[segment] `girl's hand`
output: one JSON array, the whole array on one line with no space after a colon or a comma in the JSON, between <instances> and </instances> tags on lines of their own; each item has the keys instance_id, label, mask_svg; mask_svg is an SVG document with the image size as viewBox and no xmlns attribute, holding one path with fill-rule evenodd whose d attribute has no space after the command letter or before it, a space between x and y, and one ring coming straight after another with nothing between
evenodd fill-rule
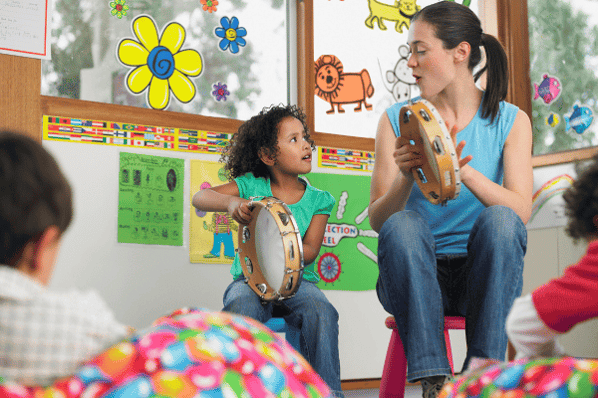
<instances>
[{"instance_id":1,"label":"girl's hand","mask_svg":"<svg viewBox=\"0 0 598 398\"><path fill-rule=\"evenodd\" d=\"M402 136L396 137L395 146L395 150L393 154L394 160L402 174L409 180L413 180L414 178L411 170L415 167L421 167L424 162L423 148L419 145L411 145L410 140Z\"/></svg>"},{"instance_id":2,"label":"girl's hand","mask_svg":"<svg viewBox=\"0 0 598 398\"><path fill-rule=\"evenodd\" d=\"M231 217L237 222L242 225L246 225L250 223L252 219L252 213L253 207L249 207L249 200L238 197L234 197L230 202L228 206L228 212Z\"/></svg>"}]
</instances>

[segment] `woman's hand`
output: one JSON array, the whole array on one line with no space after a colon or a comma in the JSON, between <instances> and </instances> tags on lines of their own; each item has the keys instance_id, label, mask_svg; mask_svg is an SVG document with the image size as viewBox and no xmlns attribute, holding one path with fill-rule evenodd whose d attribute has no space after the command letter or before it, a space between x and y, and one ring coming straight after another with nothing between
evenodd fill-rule
<instances>
[{"instance_id":1,"label":"woman's hand","mask_svg":"<svg viewBox=\"0 0 598 398\"><path fill-rule=\"evenodd\" d=\"M394 160L400 171L408 180L412 181L414 178L412 172L413 168L421 167L424 162L423 148L419 145L412 145L409 139L402 136L396 137L395 146L395 150L393 154Z\"/></svg>"},{"instance_id":2,"label":"woman's hand","mask_svg":"<svg viewBox=\"0 0 598 398\"><path fill-rule=\"evenodd\" d=\"M242 225L246 225L250 223L252 219L252 212L254 206L250 207L250 201L239 197L233 197L230 201L228 207L228 212L231 217L237 222Z\"/></svg>"},{"instance_id":3,"label":"woman's hand","mask_svg":"<svg viewBox=\"0 0 598 398\"><path fill-rule=\"evenodd\" d=\"M457 127L455 126L454 125L450 132L450 134L454 144L458 160L459 166L460 169L468 163L473 159L473 155L468 155L468 156L462 159L461 157L462 153L462 151L466 143L466 141L462 141L457 144L457 138L456 140L457 132ZM448 129L448 125L447 123L447 127Z\"/></svg>"}]
</instances>

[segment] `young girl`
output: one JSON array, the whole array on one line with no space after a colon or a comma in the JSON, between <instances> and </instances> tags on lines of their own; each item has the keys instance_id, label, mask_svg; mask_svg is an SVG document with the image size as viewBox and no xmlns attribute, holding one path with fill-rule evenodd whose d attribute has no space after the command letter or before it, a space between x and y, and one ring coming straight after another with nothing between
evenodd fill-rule
<instances>
[{"instance_id":1,"label":"young girl","mask_svg":"<svg viewBox=\"0 0 598 398\"><path fill-rule=\"evenodd\" d=\"M232 181L216 187L201 190L194 195L192 204L201 211L227 211L234 220L243 225L249 224L252 219L252 209L248 206L250 197L276 197L288 205L299 228L302 240L305 267L303 279L295 296L279 302L264 303L245 282L238 255L236 255L231 270L233 280L224 293L224 311L237 313L266 323L273 315L283 316L286 322L301 331L301 352L337 396L341 396L339 351L338 346L338 313L318 287L319 275L314 271L313 262L319 253L328 218L335 203L334 198L329 193L310 186L298 176L311 172L312 152L316 147L310 137L304 114L297 106L279 106L266 108L239 127L221 158Z\"/></svg>"},{"instance_id":2,"label":"young girl","mask_svg":"<svg viewBox=\"0 0 598 398\"><path fill-rule=\"evenodd\" d=\"M421 380L424 398L434 398L451 372L442 333L445 313L466 316L467 362L473 357L504 359L507 346L505 320L513 300L520 294L526 241L525 224L531 215L532 181L531 152L531 126L527 114L505 101L508 85L506 54L497 39L483 32L479 18L466 6L450 1L441 1L423 8L412 18L407 41L411 51L408 62L423 97L436 108L453 136L460 167L461 187L459 197L443 206L430 204L414 181L412 169L423 164L422 150L400 134L399 113L403 103L393 105L381 116L376 137L376 161L371 184L369 215L372 228L379 232L377 294L384 308L395 317L408 362L408 381ZM485 91L475 84L483 71L487 74ZM486 54L484 69L474 73L475 67L482 62L482 48Z\"/></svg>"}]
</instances>

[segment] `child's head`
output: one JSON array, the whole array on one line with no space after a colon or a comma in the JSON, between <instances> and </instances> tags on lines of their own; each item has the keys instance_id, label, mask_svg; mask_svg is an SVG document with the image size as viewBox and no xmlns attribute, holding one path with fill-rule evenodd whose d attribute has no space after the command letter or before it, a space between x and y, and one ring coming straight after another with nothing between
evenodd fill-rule
<instances>
[{"instance_id":1,"label":"child's head","mask_svg":"<svg viewBox=\"0 0 598 398\"><path fill-rule=\"evenodd\" d=\"M598 239L598 155L593 158L589 166L582 171L574 181L572 186L563 194L563 198L566 204L566 213L569 219L569 222L566 230L569 235L576 240L582 238L588 240Z\"/></svg>"},{"instance_id":2,"label":"child's head","mask_svg":"<svg viewBox=\"0 0 598 398\"><path fill-rule=\"evenodd\" d=\"M52 156L37 142L23 135L5 131L0 132L0 264L16 268L29 274L47 285L61 235L68 227L72 218L72 207L71 188Z\"/></svg>"},{"instance_id":3,"label":"child's head","mask_svg":"<svg viewBox=\"0 0 598 398\"><path fill-rule=\"evenodd\" d=\"M304 136L314 151L316 146L310 136L306 121L306 116L301 109L294 105L278 105L265 108L257 115L252 117L240 126L226 148L221 159L225 164L224 168L228 172L230 180L251 172L257 177L270 177L269 169L260 158L260 152L264 151L275 159L278 152L278 135L280 122L287 117L293 117L300 121L304 128Z\"/></svg>"}]
</instances>

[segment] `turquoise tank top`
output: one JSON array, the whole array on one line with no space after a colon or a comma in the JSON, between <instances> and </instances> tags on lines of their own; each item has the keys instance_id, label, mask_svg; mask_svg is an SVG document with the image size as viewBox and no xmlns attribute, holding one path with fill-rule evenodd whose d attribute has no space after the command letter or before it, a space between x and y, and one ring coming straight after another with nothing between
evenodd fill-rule
<instances>
[{"instance_id":1,"label":"turquoise tank top","mask_svg":"<svg viewBox=\"0 0 598 398\"><path fill-rule=\"evenodd\" d=\"M416 211L428 221L436 242L436 254L466 254L469 235L475 221L485 207L471 192L466 186L462 183L459 195L456 199L448 201L446 206L434 205L425 198L418 185L414 185L406 205L406 210ZM494 182L502 186L504 172L503 165L503 154L504 144L514 123L519 107L503 101L500 105L500 110L493 124L490 125L489 119L482 119L481 115L482 109L481 105L472 121L461 131L457 135L457 142L465 140L466 144L463 150L462 158L472 154L473 158L468 164ZM399 119L400 108L407 102L401 102L391 106L386 111L396 136L400 136Z\"/></svg>"}]
</instances>

